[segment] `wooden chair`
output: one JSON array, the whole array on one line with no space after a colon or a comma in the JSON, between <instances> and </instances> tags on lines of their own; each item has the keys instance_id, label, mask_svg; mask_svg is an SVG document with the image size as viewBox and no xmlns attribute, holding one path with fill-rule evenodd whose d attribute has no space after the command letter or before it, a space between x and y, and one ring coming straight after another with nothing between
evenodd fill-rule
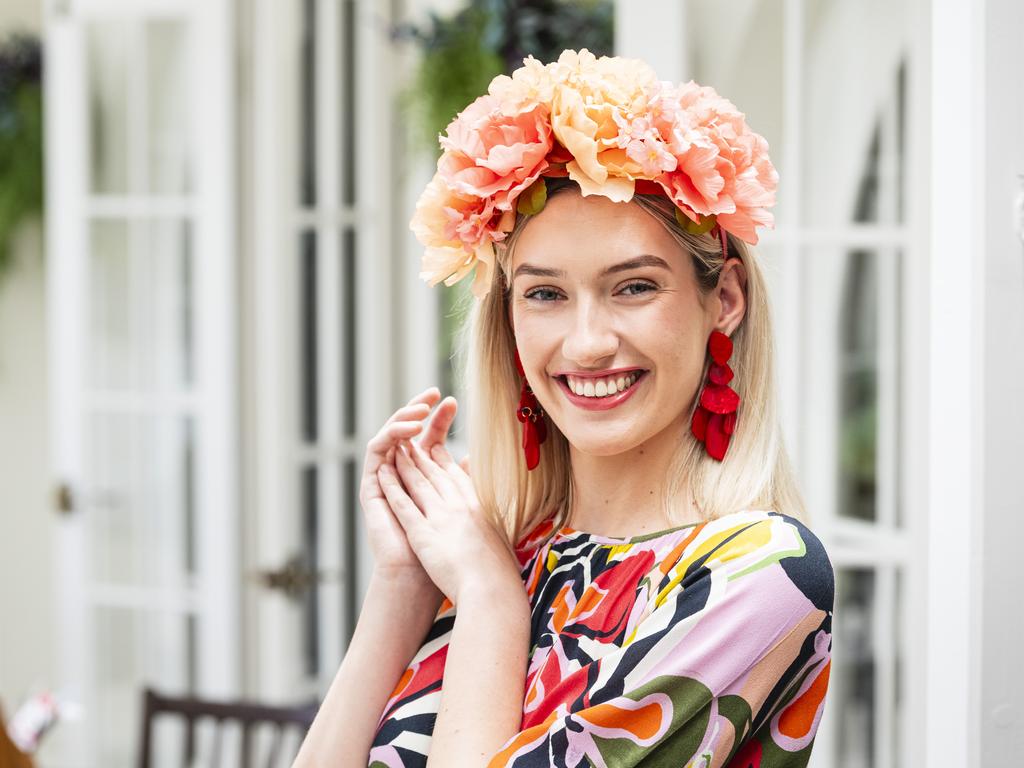
<instances>
[{"instance_id":1,"label":"wooden chair","mask_svg":"<svg viewBox=\"0 0 1024 768\"><path fill-rule=\"evenodd\" d=\"M271 768L278 764L282 738L287 727L300 728L303 736L312 723L319 706L316 701L293 707L279 707L243 702L219 702L188 697L178 698L162 695L149 688L145 688L143 725L138 757L138 768L151 768L154 718L158 715L175 715L185 720L185 736L184 749L186 766L191 766L195 759L196 746L195 731L198 722L205 719L213 720L215 725L209 768L218 768L221 758L221 738L225 725L236 722L241 728L240 768L252 768L256 765L252 739L255 727L273 725L273 737L264 766Z\"/></svg>"}]
</instances>

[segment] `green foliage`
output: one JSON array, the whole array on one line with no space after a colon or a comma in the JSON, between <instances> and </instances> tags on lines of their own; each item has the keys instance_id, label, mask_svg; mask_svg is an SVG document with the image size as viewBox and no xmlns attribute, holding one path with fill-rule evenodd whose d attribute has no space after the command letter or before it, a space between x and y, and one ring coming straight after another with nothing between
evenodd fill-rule
<instances>
[{"instance_id":1,"label":"green foliage","mask_svg":"<svg viewBox=\"0 0 1024 768\"><path fill-rule=\"evenodd\" d=\"M493 76L517 69L528 54L544 62L554 61L565 48L586 48L598 56L612 53L614 8L611 0L469 0L462 9L447 17L431 14L428 27L405 27L394 30L396 37L415 39L423 48L420 66L412 86L402 95L408 118L423 129L424 140L435 153L439 152L437 137L460 111L485 92Z\"/></svg>"},{"instance_id":2,"label":"green foliage","mask_svg":"<svg viewBox=\"0 0 1024 768\"><path fill-rule=\"evenodd\" d=\"M40 71L40 47L37 39L21 35L11 37L0 46L0 277L10 267L12 258L10 243L13 232L26 217L41 212L43 205L43 110Z\"/></svg>"},{"instance_id":3,"label":"green foliage","mask_svg":"<svg viewBox=\"0 0 1024 768\"><path fill-rule=\"evenodd\" d=\"M425 128L423 136L428 149L438 153L437 137L457 114L477 97L486 91L491 80L503 71L502 60L496 51L487 45L486 34L489 18L485 13L473 7L451 20L435 19L433 36L425 47L412 89L406 93L406 104L415 111L417 123Z\"/></svg>"}]
</instances>

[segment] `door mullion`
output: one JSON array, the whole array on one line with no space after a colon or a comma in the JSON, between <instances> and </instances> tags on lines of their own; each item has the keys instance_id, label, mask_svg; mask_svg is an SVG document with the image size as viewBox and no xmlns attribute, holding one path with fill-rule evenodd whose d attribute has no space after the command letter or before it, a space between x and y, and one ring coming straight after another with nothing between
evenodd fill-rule
<instances>
[{"instance_id":1,"label":"door mullion","mask_svg":"<svg viewBox=\"0 0 1024 768\"><path fill-rule=\"evenodd\" d=\"M340 440L342 395L341 344L340 248L341 232L329 221L321 221L317 227L318 279L317 283L318 405L318 443L335 444ZM317 208L326 211L336 211L340 204L339 162L340 150L338 3L334 0L317 0L315 111ZM320 676L328 683L341 660L341 596L343 592L337 577L341 567L341 464L336 461L319 462L319 489L317 559L324 576L318 588Z\"/></svg>"}]
</instances>

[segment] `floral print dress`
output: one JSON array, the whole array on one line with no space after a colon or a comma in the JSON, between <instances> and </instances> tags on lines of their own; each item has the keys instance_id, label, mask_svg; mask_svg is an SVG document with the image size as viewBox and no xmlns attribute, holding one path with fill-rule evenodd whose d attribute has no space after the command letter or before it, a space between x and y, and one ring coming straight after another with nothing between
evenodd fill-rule
<instances>
[{"instance_id":1,"label":"floral print dress","mask_svg":"<svg viewBox=\"0 0 1024 768\"><path fill-rule=\"evenodd\" d=\"M661 766L707 768L796 768L807 764L824 705L830 670L834 572L819 539L798 519L771 511L744 510L709 521L629 538L604 537L568 528L553 531L552 517L537 525L515 546L532 609L531 641L521 727L489 761L488 768ZM445 659L454 621L454 608L445 600L424 643L400 679L381 716L369 758L371 768L425 765L440 701Z\"/></svg>"}]
</instances>

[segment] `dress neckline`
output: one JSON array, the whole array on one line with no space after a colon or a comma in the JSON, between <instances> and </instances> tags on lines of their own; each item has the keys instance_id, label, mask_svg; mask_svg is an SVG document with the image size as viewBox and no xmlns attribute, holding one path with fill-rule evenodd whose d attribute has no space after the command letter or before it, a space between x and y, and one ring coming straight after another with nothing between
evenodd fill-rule
<instances>
[{"instance_id":1,"label":"dress neckline","mask_svg":"<svg viewBox=\"0 0 1024 768\"><path fill-rule=\"evenodd\" d=\"M657 531L631 536L607 536L584 531L567 526L563 526L557 529L552 537L552 541L562 541L579 539L603 544L622 545L636 543L657 538L736 515L747 514L754 512L763 512L767 510L757 510L746 509L733 512L708 520L689 523Z\"/></svg>"}]
</instances>

